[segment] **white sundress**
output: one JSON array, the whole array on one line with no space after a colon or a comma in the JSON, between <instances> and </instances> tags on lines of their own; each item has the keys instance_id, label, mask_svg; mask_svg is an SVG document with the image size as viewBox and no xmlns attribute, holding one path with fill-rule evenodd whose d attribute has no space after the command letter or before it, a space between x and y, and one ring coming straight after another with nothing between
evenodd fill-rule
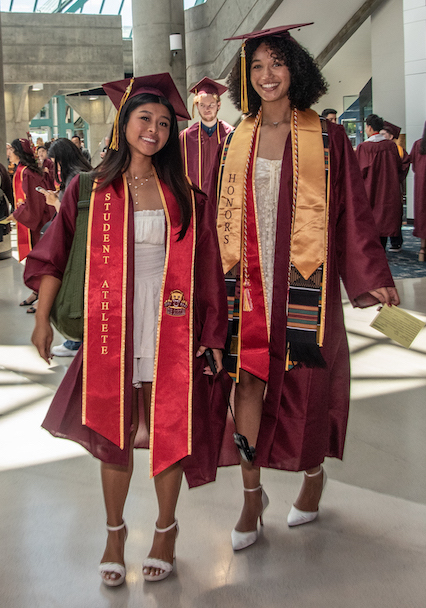
<instances>
[{"instance_id":1,"label":"white sundress","mask_svg":"<svg viewBox=\"0 0 426 608\"><path fill-rule=\"evenodd\" d=\"M255 191L261 253L261 257L269 316L271 318L271 311L273 291L274 262L275 252L277 212L281 170L282 164L282 160L271 160L257 157L256 161L255 174Z\"/></svg>"},{"instance_id":2,"label":"white sundress","mask_svg":"<svg viewBox=\"0 0 426 608\"><path fill-rule=\"evenodd\" d=\"M153 378L160 296L165 262L165 214L163 209L159 210L143 210L134 212L135 226L135 259L134 302L133 306L134 316L134 327L133 331L134 347L133 386L140 387L142 382L152 382Z\"/></svg>"}]
</instances>

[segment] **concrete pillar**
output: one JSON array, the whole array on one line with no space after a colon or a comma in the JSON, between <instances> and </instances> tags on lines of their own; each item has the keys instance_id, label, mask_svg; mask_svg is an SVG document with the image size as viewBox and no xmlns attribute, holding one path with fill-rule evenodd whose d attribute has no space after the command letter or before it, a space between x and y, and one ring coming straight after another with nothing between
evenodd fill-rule
<instances>
[{"instance_id":1,"label":"concrete pillar","mask_svg":"<svg viewBox=\"0 0 426 608\"><path fill-rule=\"evenodd\" d=\"M95 100L91 100L86 96L77 97L67 96L67 102L89 125L89 142L85 142L89 149L92 157L92 165L96 166L101 160L100 156L103 146L104 137L110 134L115 115L115 109L113 105L107 97L99 97Z\"/></svg>"},{"instance_id":2,"label":"concrete pillar","mask_svg":"<svg viewBox=\"0 0 426 608\"><path fill-rule=\"evenodd\" d=\"M186 99L186 81L185 70L186 66L185 49L173 56L170 50L169 38L170 34L178 33L182 35L183 46L185 46L185 33L183 0L133 0L132 5L133 27L133 53L134 75L139 76L155 73L169 72L177 86L183 98Z\"/></svg>"},{"instance_id":3,"label":"concrete pillar","mask_svg":"<svg viewBox=\"0 0 426 608\"><path fill-rule=\"evenodd\" d=\"M25 137L29 127L29 85L21 84L15 85L5 85L5 95L6 133L7 141L10 143L13 139Z\"/></svg>"},{"instance_id":4,"label":"concrete pillar","mask_svg":"<svg viewBox=\"0 0 426 608\"><path fill-rule=\"evenodd\" d=\"M426 117L426 8L424 0L403 0L403 13L405 41L405 80L407 149L410 153L414 141L421 138ZM410 170L407 179L407 218L413 218L413 174Z\"/></svg>"},{"instance_id":5,"label":"concrete pillar","mask_svg":"<svg viewBox=\"0 0 426 608\"><path fill-rule=\"evenodd\" d=\"M404 68L404 41L403 18L403 0L389 0L373 13L371 20L371 46L372 68L373 112L388 121L401 127L403 134L406 128L405 119Z\"/></svg>"},{"instance_id":6,"label":"concrete pillar","mask_svg":"<svg viewBox=\"0 0 426 608\"><path fill-rule=\"evenodd\" d=\"M0 15L0 163L7 167L6 146L6 120L5 113L4 90L3 67L3 55L1 21L1 12Z\"/></svg>"}]
</instances>

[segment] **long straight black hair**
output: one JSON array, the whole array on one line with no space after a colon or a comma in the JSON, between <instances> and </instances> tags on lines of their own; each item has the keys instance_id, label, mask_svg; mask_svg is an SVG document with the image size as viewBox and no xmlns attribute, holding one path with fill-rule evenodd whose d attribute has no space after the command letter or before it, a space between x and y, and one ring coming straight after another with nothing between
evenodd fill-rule
<instances>
[{"instance_id":1,"label":"long straight black hair","mask_svg":"<svg viewBox=\"0 0 426 608\"><path fill-rule=\"evenodd\" d=\"M55 177L56 181L60 184L60 189L64 190L68 183L70 177L82 172L88 172L92 171L92 167L88 161L74 143L66 138L59 138L53 142L49 148L48 156L54 161Z\"/></svg>"},{"instance_id":2,"label":"long straight black hair","mask_svg":"<svg viewBox=\"0 0 426 608\"><path fill-rule=\"evenodd\" d=\"M33 171L39 174L39 175L43 175L43 171L38 165L33 153L30 154L24 151L23 147L19 139L15 139L11 142L11 146L13 150L18 157L20 161L20 163L24 165Z\"/></svg>"},{"instance_id":3,"label":"long straight black hair","mask_svg":"<svg viewBox=\"0 0 426 608\"><path fill-rule=\"evenodd\" d=\"M99 180L99 188L104 189L128 169L131 159L131 152L125 136L125 128L132 112L137 108L148 103L157 103L163 105L169 110L171 118L170 132L168 140L162 149L152 156L152 163L160 179L165 183L175 197L180 210L182 227L179 236L179 240L184 237L188 228L192 212L191 199L191 188L185 174L179 139L179 134L176 115L173 107L167 99L153 94L143 93L131 98L125 103L120 113L118 129L118 152L109 148L103 161L93 172L93 178Z\"/></svg>"}]
</instances>

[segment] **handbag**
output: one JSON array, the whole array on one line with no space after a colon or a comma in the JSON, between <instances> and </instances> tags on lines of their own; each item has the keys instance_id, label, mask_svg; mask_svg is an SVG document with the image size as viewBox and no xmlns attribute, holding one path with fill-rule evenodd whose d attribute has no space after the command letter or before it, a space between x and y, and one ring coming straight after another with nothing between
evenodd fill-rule
<instances>
[{"instance_id":1,"label":"handbag","mask_svg":"<svg viewBox=\"0 0 426 608\"><path fill-rule=\"evenodd\" d=\"M77 205L78 209L75 232L69 256L63 277L60 289L54 301L50 314L50 321L59 332L66 338L73 341L81 341L83 336L84 320L84 288L89 208L93 182L89 173L81 173L79 177L79 199Z\"/></svg>"}]
</instances>

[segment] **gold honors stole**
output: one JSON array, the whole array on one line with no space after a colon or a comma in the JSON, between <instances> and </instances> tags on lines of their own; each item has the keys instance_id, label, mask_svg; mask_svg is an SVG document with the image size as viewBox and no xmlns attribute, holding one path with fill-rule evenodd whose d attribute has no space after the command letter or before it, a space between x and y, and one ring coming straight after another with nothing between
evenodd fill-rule
<instances>
[{"instance_id":1,"label":"gold honors stole","mask_svg":"<svg viewBox=\"0 0 426 608\"><path fill-rule=\"evenodd\" d=\"M28 254L32 249L30 230L18 220L17 223L17 239L19 262L26 258ZM23 187L23 177L26 167L19 162L13 177L13 188L15 203L16 209L26 201L26 196Z\"/></svg>"},{"instance_id":2,"label":"gold honors stole","mask_svg":"<svg viewBox=\"0 0 426 608\"><path fill-rule=\"evenodd\" d=\"M242 353L245 343L244 326L250 328L249 315L261 329L259 314L263 317L266 307L259 283L258 269L261 265L261 256L258 244L253 178L256 152L261 120L261 110L256 117L248 117L240 124L234 133L226 158L219 195L217 226L224 273L228 272L241 260L241 278L239 352L239 363L243 368ZM294 270L307 281L320 268L322 287L321 323L318 332L318 345L322 345L325 317L325 292L328 207L326 189L324 151L321 126L318 115L312 110L301 112L293 109L291 122L292 144L293 182L292 219L290 249L290 262L288 278L289 288ZM255 349L256 336L253 334L250 348ZM260 365L260 370L266 366L265 362ZM268 324L267 318L264 323L266 329ZM258 334L257 338L264 339Z\"/></svg>"},{"instance_id":3,"label":"gold honors stole","mask_svg":"<svg viewBox=\"0 0 426 608\"><path fill-rule=\"evenodd\" d=\"M201 134L202 127L201 125L201 121L199 121L198 126L197 136L198 148L198 162L197 166L198 170L197 177L195 181L196 185L201 189L203 180L202 167L202 148L201 143L202 139ZM185 174L189 177L188 168L188 157L187 134L187 128L183 133L183 148L184 166ZM221 143L219 125L219 120L217 120L216 136L218 141L218 146Z\"/></svg>"}]
</instances>

